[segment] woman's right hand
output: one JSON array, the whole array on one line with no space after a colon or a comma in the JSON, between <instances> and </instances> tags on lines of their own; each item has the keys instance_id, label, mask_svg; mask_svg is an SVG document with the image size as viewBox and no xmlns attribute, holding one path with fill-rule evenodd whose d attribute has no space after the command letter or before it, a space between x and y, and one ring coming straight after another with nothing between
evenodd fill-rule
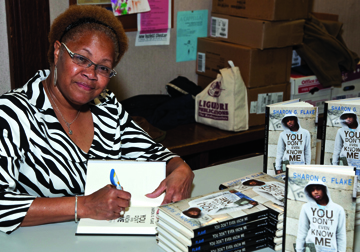
<instances>
[{"instance_id":1,"label":"woman's right hand","mask_svg":"<svg viewBox=\"0 0 360 252\"><path fill-rule=\"evenodd\" d=\"M122 190L118 190L115 186L109 184L97 191L87 196L78 197L78 218L90 218L100 220L109 220L119 218L120 212L124 210L129 206L131 195L130 193Z\"/></svg>"}]
</instances>

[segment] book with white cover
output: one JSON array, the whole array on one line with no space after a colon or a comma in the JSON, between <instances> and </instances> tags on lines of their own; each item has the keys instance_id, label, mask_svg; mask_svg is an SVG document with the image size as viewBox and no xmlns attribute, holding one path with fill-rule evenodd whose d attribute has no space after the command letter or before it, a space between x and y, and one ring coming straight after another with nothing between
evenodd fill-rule
<instances>
[{"instance_id":1,"label":"book with white cover","mask_svg":"<svg viewBox=\"0 0 360 252\"><path fill-rule=\"evenodd\" d=\"M250 197L269 208L271 211L269 212L270 216L277 220L281 221L283 217L284 205L284 199L285 185L284 181L279 180L270 175L263 172L258 172L239 178L230 181L224 182L219 186L220 189L227 188L233 188L240 191L246 195Z\"/></svg>"},{"instance_id":2,"label":"book with white cover","mask_svg":"<svg viewBox=\"0 0 360 252\"><path fill-rule=\"evenodd\" d=\"M85 195L89 195L110 183L110 175L111 169L115 169L118 178L123 189L131 193L130 207L126 209L124 216L114 220L97 220L86 218L80 219L76 233L78 235L98 234L105 235L156 235L156 215L157 207L161 205L164 197L164 194L154 199L146 197L145 194L153 192L159 185L166 176L166 162L160 162L131 161L109 160L90 160L88 164L85 191Z\"/></svg>"},{"instance_id":3,"label":"book with white cover","mask_svg":"<svg viewBox=\"0 0 360 252\"><path fill-rule=\"evenodd\" d=\"M317 127L318 113L318 109L311 104L306 102L299 101L299 99L292 100L268 105L267 104L265 116L265 142L263 171L273 176L277 172L285 172L285 168L287 164L307 165L311 164L315 164L316 152Z\"/></svg>"},{"instance_id":4,"label":"book with white cover","mask_svg":"<svg viewBox=\"0 0 360 252\"><path fill-rule=\"evenodd\" d=\"M159 217L176 228L181 233L188 238L192 238L202 236L229 228L241 226L248 222L269 216L269 212L268 208L237 190L231 189L226 189L224 190L218 191L186 199L165 205L159 206Z\"/></svg>"},{"instance_id":5,"label":"book with white cover","mask_svg":"<svg viewBox=\"0 0 360 252\"><path fill-rule=\"evenodd\" d=\"M354 224L355 220L356 190L356 182L355 167L345 166L307 165L287 165L285 196L285 215L284 224L283 251L307 251L306 245L311 245L318 251L344 251L348 252L353 251L354 237L355 228Z\"/></svg>"}]
</instances>

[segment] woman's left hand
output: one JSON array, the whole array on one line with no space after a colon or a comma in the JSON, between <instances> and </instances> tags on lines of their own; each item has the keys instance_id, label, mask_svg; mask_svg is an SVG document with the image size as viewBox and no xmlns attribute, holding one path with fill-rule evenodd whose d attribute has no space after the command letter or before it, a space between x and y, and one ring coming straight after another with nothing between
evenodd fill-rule
<instances>
[{"instance_id":1,"label":"woman's left hand","mask_svg":"<svg viewBox=\"0 0 360 252\"><path fill-rule=\"evenodd\" d=\"M174 157L176 158L171 159L167 165L166 170L167 176L153 192L145 195L150 198L155 198L161 195L165 190L166 194L162 203L165 204L178 201L190 197L192 186L192 182L194 178L194 174L189 166L179 157Z\"/></svg>"}]
</instances>

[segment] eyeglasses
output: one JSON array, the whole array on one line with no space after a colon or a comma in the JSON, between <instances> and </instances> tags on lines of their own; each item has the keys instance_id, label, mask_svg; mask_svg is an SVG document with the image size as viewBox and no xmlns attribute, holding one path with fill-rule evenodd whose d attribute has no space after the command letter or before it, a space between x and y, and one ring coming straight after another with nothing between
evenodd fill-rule
<instances>
[{"instance_id":1,"label":"eyeglasses","mask_svg":"<svg viewBox=\"0 0 360 252\"><path fill-rule=\"evenodd\" d=\"M87 68L93 65L95 66L95 72L100 75L105 77L110 78L116 75L117 74L115 70L102 65L99 65L94 63L89 59L79 54L71 52L63 42L61 44L63 45L69 54L72 59L73 62L78 65L82 67Z\"/></svg>"}]
</instances>

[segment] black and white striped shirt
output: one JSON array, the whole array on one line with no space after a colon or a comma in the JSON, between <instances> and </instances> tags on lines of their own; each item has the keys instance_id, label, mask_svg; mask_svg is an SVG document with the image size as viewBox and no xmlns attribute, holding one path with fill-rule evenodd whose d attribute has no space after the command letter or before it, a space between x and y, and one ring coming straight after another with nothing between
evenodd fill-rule
<instances>
[{"instance_id":1,"label":"black and white striped shirt","mask_svg":"<svg viewBox=\"0 0 360 252\"><path fill-rule=\"evenodd\" d=\"M21 88L8 92L0 97L0 231L10 233L19 226L26 214L33 200L37 197L53 197L70 196L83 193L86 179L86 167L88 159L115 159L138 160L156 160L167 161L176 156L161 145L153 142L147 134L131 120L130 116L123 110L113 93L108 92L100 101L97 97L90 105L94 126L94 137L90 150L86 153L73 143L60 124L42 85L42 81L49 76L49 70L41 70Z\"/></svg>"}]
</instances>

